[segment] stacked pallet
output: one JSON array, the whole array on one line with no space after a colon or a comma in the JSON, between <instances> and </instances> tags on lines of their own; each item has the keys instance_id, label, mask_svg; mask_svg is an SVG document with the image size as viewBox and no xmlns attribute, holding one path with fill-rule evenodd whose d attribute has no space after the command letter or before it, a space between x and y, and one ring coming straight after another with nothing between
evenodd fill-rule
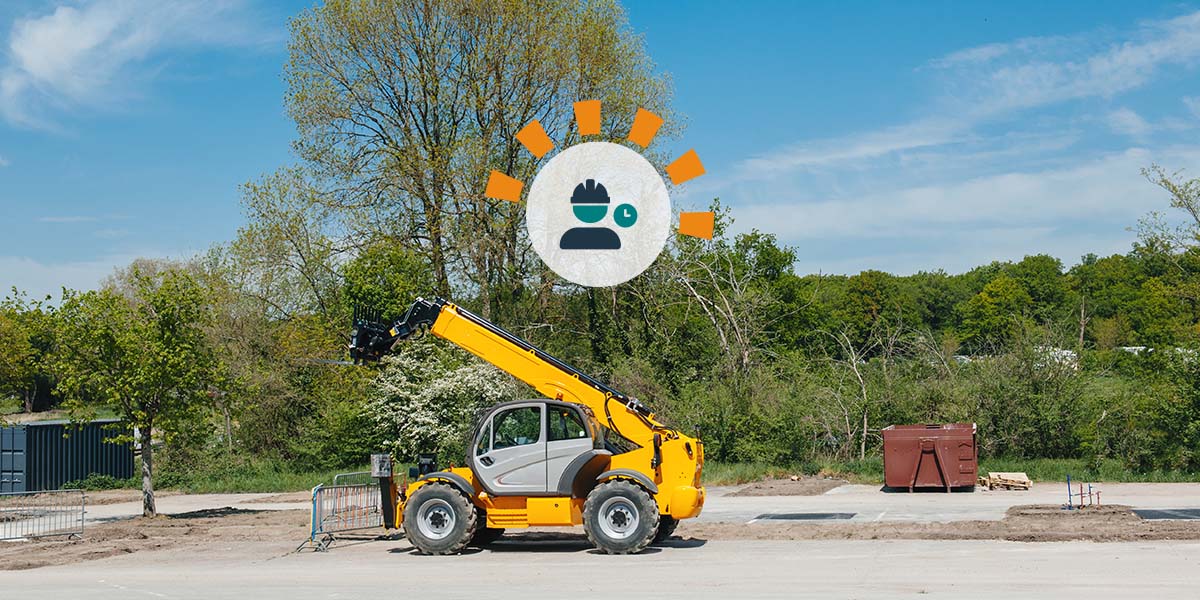
<instances>
[{"instance_id":1,"label":"stacked pallet","mask_svg":"<svg viewBox=\"0 0 1200 600\"><path fill-rule=\"evenodd\" d=\"M989 472L987 476L979 476L979 486L986 486L990 491L999 488L1010 490L1029 490L1033 484L1030 479L1025 473L1017 472Z\"/></svg>"}]
</instances>

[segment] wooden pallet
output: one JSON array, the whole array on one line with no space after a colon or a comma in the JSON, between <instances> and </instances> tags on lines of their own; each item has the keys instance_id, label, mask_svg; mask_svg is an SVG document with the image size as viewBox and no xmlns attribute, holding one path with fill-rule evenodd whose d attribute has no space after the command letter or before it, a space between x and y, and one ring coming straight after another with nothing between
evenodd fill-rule
<instances>
[{"instance_id":1,"label":"wooden pallet","mask_svg":"<svg viewBox=\"0 0 1200 600\"><path fill-rule=\"evenodd\" d=\"M999 488L1010 490L1030 490L1032 483L1027 474L1019 472L989 472L987 476L979 476L979 486L986 486L990 491Z\"/></svg>"}]
</instances>

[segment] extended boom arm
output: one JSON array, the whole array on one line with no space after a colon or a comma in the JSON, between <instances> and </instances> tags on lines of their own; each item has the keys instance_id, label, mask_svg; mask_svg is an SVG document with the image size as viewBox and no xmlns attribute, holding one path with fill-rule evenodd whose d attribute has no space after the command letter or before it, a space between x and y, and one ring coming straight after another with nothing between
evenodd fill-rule
<instances>
[{"instance_id":1,"label":"extended boom arm","mask_svg":"<svg viewBox=\"0 0 1200 600\"><path fill-rule=\"evenodd\" d=\"M456 344L530 385L549 398L563 399L588 406L598 416L603 415L609 427L637 444L644 446L655 444L654 435L676 437L676 432L657 421L651 411L642 403L613 389L487 320L441 298L432 300L418 299L403 317L390 326L365 319L356 319L351 333L350 354L355 362L375 361L392 351L399 342L426 328L435 335Z\"/></svg>"}]
</instances>

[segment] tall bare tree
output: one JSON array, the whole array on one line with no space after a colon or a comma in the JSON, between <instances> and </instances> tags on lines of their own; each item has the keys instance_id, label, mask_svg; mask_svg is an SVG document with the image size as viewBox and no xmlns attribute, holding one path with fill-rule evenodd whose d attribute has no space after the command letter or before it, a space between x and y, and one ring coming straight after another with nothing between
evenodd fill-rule
<instances>
[{"instance_id":1,"label":"tall bare tree","mask_svg":"<svg viewBox=\"0 0 1200 600\"><path fill-rule=\"evenodd\" d=\"M295 148L327 187L324 201L338 209L364 239L380 234L422 248L429 258L438 293L462 290L478 294L487 312L518 295L538 275L521 222L524 206L483 198L488 173L494 168L529 182L539 163L517 143L514 134L535 118L560 145L572 141L573 101L600 98L606 118L603 139L622 138L639 105L670 119L668 79L655 73L638 37L631 33L620 6L613 0L332 0L303 14L292 23L287 104L301 134Z\"/></svg>"}]
</instances>

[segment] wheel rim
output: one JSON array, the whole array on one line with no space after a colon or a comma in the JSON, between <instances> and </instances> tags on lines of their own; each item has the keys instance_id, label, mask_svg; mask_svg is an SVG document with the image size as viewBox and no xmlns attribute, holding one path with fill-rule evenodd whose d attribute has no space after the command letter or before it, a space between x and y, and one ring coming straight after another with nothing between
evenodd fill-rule
<instances>
[{"instance_id":1,"label":"wheel rim","mask_svg":"<svg viewBox=\"0 0 1200 600\"><path fill-rule=\"evenodd\" d=\"M421 534L427 538L437 540L445 538L453 531L456 521L455 512L447 501L435 498L429 500L422 504L419 510L417 524Z\"/></svg>"},{"instance_id":2,"label":"wheel rim","mask_svg":"<svg viewBox=\"0 0 1200 600\"><path fill-rule=\"evenodd\" d=\"M632 536L637 530L640 521L638 511L631 501L622 497L616 497L606 500L601 506L599 512L600 517L599 522L600 529L608 538L621 540Z\"/></svg>"}]
</instances>

